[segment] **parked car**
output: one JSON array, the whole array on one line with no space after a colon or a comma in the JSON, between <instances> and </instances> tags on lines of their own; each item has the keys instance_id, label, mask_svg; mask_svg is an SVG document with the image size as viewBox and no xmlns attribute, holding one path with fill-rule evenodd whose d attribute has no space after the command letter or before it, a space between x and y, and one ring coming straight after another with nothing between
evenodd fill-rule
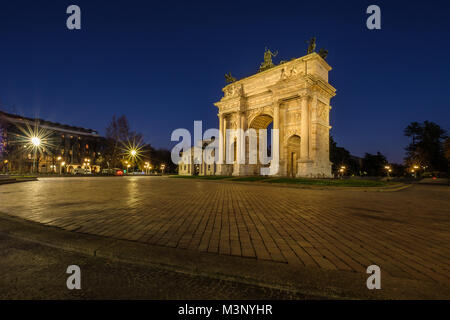
<instances>
[{"instance_id":1,"label":"parked car","mask_svg":"<svg viewBox=\"0 0 450 320\"><path fill-rule=\"evenodd\" d=\"M81 168L74 168L72 172L72 175L89 175L93 173L90 170Z\"/></svg>"},{"instance_id":2,"label":"parked car","mask_svg":"<svg viewBox=\"0 0 450 320\"><path fill-rule=\"evenodd\" d=\"M102 170L102 174L109 175L122 176L124 175L124 171L122 169L116 168L111 169L111 168L109 169L104 169Z\"/></svg>"}]
</instances>

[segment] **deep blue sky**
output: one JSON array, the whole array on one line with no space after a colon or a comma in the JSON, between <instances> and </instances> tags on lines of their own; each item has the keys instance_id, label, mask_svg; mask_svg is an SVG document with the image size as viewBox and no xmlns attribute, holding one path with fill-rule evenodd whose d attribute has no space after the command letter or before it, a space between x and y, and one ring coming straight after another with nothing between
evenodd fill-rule
<instances>
[{"instance_id":1,"label":"deep blue sky","mask_svg":"<svg viewBox=\"0 0 450 320\"><path fill-rule=\"evenodd\" d=\"M409 142L403 135L403 129L411 121L433 120L449 131L450 119L448 90L450 65L450 6L447 1L255 1L118 1L23 1L18 0L0 3L0 108L28 116L38 116L49 120L96 129L102 133L113 114L126 114L133 129L143 133L147 141L156 147L169 147L171 130L182 127L192 129L194 120L204 120L204 129L218 126L217 109L212 103L220 99L225 82L223 74L230 71L238 78L254 73L262 60L265 45L279 52L275 62L305 55L306 40L313 36L317 37L318 48L324 47L329 50L328 62L333 68L330 74L330 82L337 90L337 96L332 99L331 132L337 142L359 157L366 152L382 151L390 161L402 162L403 148ZM69 31L66 27L66 7L71 4L80 5L82 12L82 31ZM371 4L379 4L382 14L382 30L371 31L366 28L366 7Z\"/></svg>"}]
</instances>

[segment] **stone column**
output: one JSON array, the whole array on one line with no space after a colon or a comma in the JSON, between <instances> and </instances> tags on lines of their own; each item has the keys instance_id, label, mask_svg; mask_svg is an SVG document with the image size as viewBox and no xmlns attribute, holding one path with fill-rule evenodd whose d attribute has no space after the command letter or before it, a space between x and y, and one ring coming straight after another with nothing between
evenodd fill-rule
<instances>
[{"instance_id":1,"label":"stone column","mask_svg":"<svg viewBox=\"0 0 450 320\"><path fill-rule=\"evenodd\" d=\"M316 160L317 146L318 141L317 140L317 112L318 114L317 107L318 102L317 100L317 96L318 95L314 94L311 101L311 104L309 112L310 112L310 117L311 121L309 129L309 159L314 161Z\"/></svg>"},{"instance_id":2,"label":"stone column","mask_svg":"<svg viewBox=\"0 0 450 320\"><path fill-rule=\"evenodd\" d=\"M237 139L236 152L236 162L239 166L239 161L241 154L241 149L242 137L240 133L240 129L242 129L242 119L241 112L239 111L237 111L237 126L236 124L237 129L237 133L236 137Z\"/></svg>"},{"instance_id":3,"label":"stone column","mask_svg":"<svg viewBox=\"0 0 450 320\"><path fill-rule=\"evenodd\" d=\"M303 96L301 102L301 113L300 134L301 138L300 145L300 158L298 161L298 168L297 177L313 177L312 168L312 162L309 147L311 143L310 138L310 119L309 96Z\"/></svg>"},{"instance_id":4,"label":"stone column","mask_svg":"<svg viewBox=\"0 0 450 320\"><path fill-rule=\"evenodd\" d=\"M273 125L273 129L279 129L280 125L279 124L280 104L278 101L276 103L275 101L274 110Z\"/></svg>"},{"instance_id":5,"label":"stone column","mask_svg":"<svg viewBox=\"0 0 450 320\"><path fill-rule=\"evenodd\" d=\"M309 121L310 117L309 113L308 98L307 96L303 96L301 102L301 139L300 156L301 160L308 160L309 158L309 140L310 136L309 131Z\"/></svg>"},{"instance_id":6,"label":"stone column","mask_svg":"<svg viewBox=\"0 0 450 320\"><path fill-rule=\"evenodd\" d=\"M222 167L223 165L222 174L226 173L223 170L227 167L226 164L226 152L227 154L226 146L227 140L226 142L227 120L225 116L223 116L222 133L223 141L222 145L223 153L223 158Z\"/></svg>"},{"instance_id":7,"label":"stone column","mask_svg":"<svg viewBox=\"0 0 450 320\"><path fill-rule=\"evenodd\" d=\"M219 129L220 133L219 142L219 157L218 174L222 175L226 174L226 167L227 169L226 160L226 118L224 114L220 113L219 116Z\"/></svg>"},{"instance_id":8,"label":"stone column","mask_svg":"<svg viewBox=\"0 0 450 320\"><path fill-rule=\"evenodd\" d=\"M280 122L280 102L276 101L274 105L273 122L273 127L274 131L278 129L278 139L276 142L274 138L273 144L277 143L278 145L278 154L276 154L272 153L272 160L277 159L278 163L278 168L276 174L277 175L279 175L281 166L280 156L281 152L281 143ZM275 151L274 145L272 145L272 150Z\"/></svg>"},{"instance_id":9,"label":"stone column","mask_svg":"<svg viewBox=\"0 0 450 320\"><path fill-rule=\"evenodd\" d=\"M241 133L241 129L243 128L243 124L242 113L238 110L236 113L236 131L237 129L236 136L236 161L234 165L233 175L241 175L242 170L241 170L243 165L240 161L241 154L242 142L243 137Z\"/></svg>"},{"instance_id":10,"label":"stone column","mask_svg":"<svg viewBox=\"0 0 450 320\"><path fill-rule=\"evenodd\" d=\"M224 161L224 138L223 131L224 117L222 113L219 113L218 118L219 116L219 130L220 134L219 139L219 157L218 161L219 165L222 165Z\"/></svg>"}]
</instances>

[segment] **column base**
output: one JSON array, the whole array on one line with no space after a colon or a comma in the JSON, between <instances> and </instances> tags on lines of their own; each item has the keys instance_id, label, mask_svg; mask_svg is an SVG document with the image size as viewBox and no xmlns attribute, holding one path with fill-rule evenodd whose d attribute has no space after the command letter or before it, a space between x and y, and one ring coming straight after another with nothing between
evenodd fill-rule
<instances>
[{"instance_id":1,"label":"column base","mask_svg":"<svg viewBox=\"0 0 450 320\"><path fill-rule=\"evenodd\" d=\"M217 170L215 173L215 175L225 175L225 176L229 175L231 176L233 172L233 165L225 164L218 164L217 166Z\"/></svg>"},{"instance_id":2,"label":"column base","mask_svg":"<svg viewBox=\"0 0 450 320\"><path fill-rule=\"evenodd\" d=\"M319 178L332 178L331 169L331 163L329 162L325 164L315 161L307 159L309 160L298 160L298 172L296 177Z\"/></svg>"}]
</instances>

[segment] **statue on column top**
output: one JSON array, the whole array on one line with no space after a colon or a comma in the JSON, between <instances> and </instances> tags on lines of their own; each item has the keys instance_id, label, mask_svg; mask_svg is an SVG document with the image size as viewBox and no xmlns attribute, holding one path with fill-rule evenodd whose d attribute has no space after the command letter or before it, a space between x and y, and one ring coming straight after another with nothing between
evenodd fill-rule
<instances>
[{"instance_id":1,"label":"statue on column top","mask_svg":"<svg viewBox=\"0 0 450 320\"><path fill-rule=\"evenodd\" d=\"M326 60L328 54L328 50L327 50L323 48L320 49L318 54L325 60Z\"/></svg>"},{"instance_id":2,"label":"statue on column top","mask_svg":"<svg viewBox=\"0 0 450 320\"><path fill-rule=\"evenodd\" d=\"M274 52L276 53L271 52L271 50L266 47L265 50L264 56L264 60L261 64L258 72L260 72L271 68L274 67L274 64L272 60L272 57L275 57L278 53L278 51Z\"/></svg>"},{"instance_id":3,"label":"statue on column top","mask_svg":"<svg viewBox=\"0 0 450 320\"><path fill-rule=\"evenodd\" d=\"M236 78L231 75L231 72L227 73L229 74L225 74L225 77L226 83L232 83L236 81Z\"/></svg>"},{"instance_id":4,"label":"statue on column top","mask_svg":"<svg viewBox=\"0 0 450 320\"><path fill-rule=\"evenodd\" d=\"M311 53L315 52L316 44L316 37L312 37L309 41L305 41L308 43L307 54L311 54Z\"/></svg>"}]
</instances>

